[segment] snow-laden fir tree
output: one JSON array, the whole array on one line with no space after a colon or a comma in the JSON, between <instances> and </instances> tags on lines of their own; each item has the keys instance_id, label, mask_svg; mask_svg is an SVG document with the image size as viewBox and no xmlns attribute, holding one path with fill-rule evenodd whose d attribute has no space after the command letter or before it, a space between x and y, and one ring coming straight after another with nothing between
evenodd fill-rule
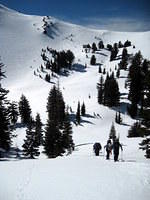
<instances>
[{"instance_id":1,"label":"snow-laden fir tree","mask_svg":"<svg viewBox=\"0 0 150 200\"><path fill-rule=\"evenodd\" d=\"M63 152L62 138L62 134L61 130L63 126L63 124L65 117L65 105L61 91L59 90L59 86L58 88L54 85L52 89L50 91L48 98L47 106L48 118L45 130L45 140L44 144L45 152L49 158L54 158L58 156L61 156Z\"/></svg>"},{"instance_id":2,"label":"snow-laden fir tree","mask_svg":"<svg viewBox=\"0 0 150 200\"><path fill-rule=\"evenodd\" d=\"M47 107L48 116L49 120L54 122L55 123L60 127L62 126L65 116L65 103L63 98L62 93L59 88L59 87L54 86L50 91L48 98Z\"/></svg>"},{"instance_id":3,"label":"snow-laden fir tree","mask_svg":"<svg viewBox=\"0 0 150 200\"><path fill-rule=\"evenodd\" d=\"M128 61L128 53L126 48L124 48L122 52L122 58L119 64L120 69L122 69L126 70L127 69Z\"/></svg>"},{"instance_id":4,"label":"snow-laden fir tree","mask_svg":"<svg viewBox=\"0 0 150 200\"><path fill-rule=\"evenodd\" d=\"M42 127L43 125L41 121L40 115L38 112L35 119L35 135L36 145L38 146L43 144L43 136L42 131L43 133Z\"/></svg>"},{"instance_id":5,"label":"snow-laden fir tree","mask_svg":"<svg viewBox=\"0 0 150 200\"><path fill-rule=\"evenodd\" d=\"M48 98L47 109L48 114L48 118L45 130L45 136L44 147L46 155L50 158L54 158L58 156L62 156L64 152L70 148L72 144L71 133L72 135L72 128L71 126L67 124L69 122L67 121L66 123L65 105L62 94L59 88L59 87L54 86L50 91ZM65 136L64 138L62 137ZM68 133L68 137L67 135ZM65 137L65 141L64 139Z\"/></svg>"},{"instance_id":6,"label":"snow-laden fir tree","mask_svg":"<svg viewBox=\"0 0 150 200\"><path fill-rule=\"evenodd\" d=\"M118 44L116 43L114 43L113 48L111 50L110 61L114 61L112 60L116 59L116 57L119 51L118 48Z\"/></svg>"},{"instance_id":7,"label":"snow-laden fir tree","mask_svg":"<svg viewBox=\"0 0 150 200\"><path fill-rule=\"evenodd\" d=\"M118 112L116 112L115 121L116 123L121 124L122 120L120 111Z\"/></svg>"},{"instance_id":8,"label":"snow-laden fir tree","mask_svg":"<svg viewBox=\"0 0 150 200\"><path fill-rule=\"evenodd\" d=\"M101 104L103 103L104 97L103 98L104 90L104 81L103 76L101 76L99 82L100 83L97 83L98 97L98 103Z\"/></svg>"},{"instance_id":9,"label":"snow-laden fir tree","mask_svg":"<svg viewBox=\"0 0 150 200\"><path fill-rule=\"evenodd\" d=\"M10 120L12 125L15 125L18 119L19 112L18 111L18 103L13 101L14 102L10 103L9 108L9 114Z\"/></svg>"},{"instance_id":10,"label":"snow-laden fir tree","mask_svg":"<svg viewBox=\"0 0 150 200\"><path fill-rule=\"evenodd\" d=\"M98 44L98 48L101 49L105 48L104 47L103 41L101 40Z\"/></svg>"},{"instance_id":11,"label":"snow-laden fir tree","mask_svg":"<svg viewBox=\"0 0 150 200\"><path fill-rule=\"evenodd\" d=\"M128 137L143 137L144 136L144 132L143 134L141 127L141 123L137 122L135 122L130 128L128 132Z\"/></svg>"},{"instance_id":12,"label":"snow-laden fir tree","mask_svg":"<svg viewBox=\"0 0 150 200\"><path fill-rule=\"evenodd\" d=\"M118 68L116 73L116 77L119 78L120 76L120 69Z\"/></svg>"},{"instance_id":13,"label":"snow-laden fir tree","mask_svg":"<svg viewBox=\"0 0 150 200\"><path fill-rule=\"evenodd\" d=\"M81 121L81 115L80 106L80 102L78 102L77 110L76 115L76 120L79 125Z\"/></svg>"},{"instance_id":14,"label":"snow-laden fir tree","mask_svg":"<svg viewBox=\"0 0 150 200\"><path fill-rule=\"evenodd\" d=\"M91 65L95 65L96 63L96 59L95 55L92 55L91 58L90 63Z\"/></svg>"},{"instance_id":15,"label":"snow-laden fir tree","mask_svg":"<svg viewBox=\"0 0 150 200\"><path fill-rule=\"evenodd\" d=\"M19 102L19 111L21 118L21 122L26 125L30 123L32 117L31 116L31 109L29 103L29 102L25 96L23 95L22 95Z\"/></svg>"},{"instance_id":16,"label":"snow-laden fir tree","mask_svg":"<svg viewBox=\"0 0 150 200\"><path fill-rule=\"evenodd\" d=\"M72 153L72 152L74 149L74 143L72 137L72 132L73 134L72 129L71 123L69 119L69 115L70 114L66 113L63 127L63 133L62 138L64 151L64 153L66 149L67 150L68 154Z\"/></svg>"},{"instance_id":17,"label":"snow-laden fir tree","mask_svg":"<svg viewBox=\"0 0 150 200\"><path fill-rule=\"evenodd\" d=\"M112 123L110 131L109 136L110 139L115 140L116 138L116 132L115 128L114 123Z\"/></svg>"},{"instance_id":18,"label":"snow-laden fir tree","mask_svg":"<svg viewBox=\"0 0 150 200\"><path fill-rule=\"evenodd\" d=\"M92 46L93 53L98 50L97 49L96 43L93 43Z\"/></svg>"},{"instance_id":19,"label":"snow-laden fir tree","mask_svg":"<svg viewBox=\"0 0 150 200\"><path fill-rule=\"evenodd\" d=\"M81 115L84 116L85 116L86 112L86 110L84 102L83 103L81 106Z\"/></svg>"},{"instance_id":20,"label":"snow-laden fir tree","mask_svg":"<svg viewBox=\"0 0 150 200\"><path fill-rule=\"evenodd\" d=\"M99 65L98 73L102 73L101 65L100 67Z\"/></svg>"},{"instance_id":21,"label":"snow-laden fir tree","mask_svg":"<svg viewBox=\"0 0 150 200\"><path fill-rule=\"evenodd\" d=\"M62 134L55 121L52 121L48 119L47 122L45 130L45 136L44 147L46 155L50 158L56 158L57 156L61 156L64 152L62 141Z\"/></svg>"},{"instance_id":22,"label":"snow-laden fir tree","mask_svg":"<svg viewBox=\"0 0 150 200\"><path fill-rule=\"evenodd\" d=\"M142 73L142 59L143 59L140 51L137 53L136 53L132 60L131 65L129 69L128 81L129 87L129 93L128 97L131 102L131 106L129 108L128 106L128 111L131 117L133 117L133 118L137 116L137 112L138 104L141 100L143 88L144 73Z\"/></svg>"},{"instance_id":23,"label":"snow-laden fir tree","mask_svg":"<svg viewBox=\"0 0 150 200\"><path fill-rule=\"evenodd\" d=\"M24 144L22 145L23 149L23 153L25 157L32 158L32 159L39 155L40 154L38 146L37 146L35 134L34 127L31 121L30 122L29 124L28 122L26 133L26 139L24 140Z\"/></svg>"},{"instance_id":24,"label":"snow-laden fir tree","mask_svg":"<svg viewBox=\"0 0 150 200\"><path fill-rule=\"evenodd\" d=\"M111 107L116 106L118 106L120 101L120 95L118 83L114 77L113 73L110 77L108 75L106 78L104 86L104 105Z\"/></svg>"},{"instance_id":25,"label":"snow-laden fir tree","mask_svg":"<svg viewBox=\"0 0 150 200\"><path fill-rule=\"evenodd\" d=\"M11 143L10 134L10 123L9 116L8 103L7 98L8 90L7 90L3 88L2 89L1 81L5 76L5 74L3 70L1 69L5 66L4 65L3 63L0 63L0 150L1 148L0 153L0 157L2 156L1 153L2 148L3 150L8 151L10 148Z\"/></svg>"}]
</instances>

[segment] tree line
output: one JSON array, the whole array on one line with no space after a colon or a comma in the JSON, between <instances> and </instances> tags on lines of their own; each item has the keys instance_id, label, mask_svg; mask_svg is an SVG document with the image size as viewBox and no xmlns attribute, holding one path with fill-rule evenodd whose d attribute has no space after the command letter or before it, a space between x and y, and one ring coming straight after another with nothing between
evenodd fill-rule
<instances>
[{"instance_id":1,"label":"tree line","mask_svg":"<svg viewBox=\"0 0 150 200\"><path fill-rule=\"evenodd\" d=\"M150 142L147 136L149 136L150 134L150 61L146 59L144 59L140 51L133 56L129 70L127 82L127 86L129 89L128 99L131 101L130 106L128 106L128 112L132 118L136 119L136 121L131 127L128 133L128 137L146 137L141 144L140 143L142 149L146 150L146 157L150 159Z\"/></svg>"},{"instance_id":2,"label":"tree line","mask_svg":"<svg viewBox=\"0 0 150 200\"><path fill-rule=\"evenodd\" d=\"M47 46L47 51L52 55L52 59L49 59L47 55L46 57L46 50L43 50L41 54L41 56L42 58L45 63L45 68L52 71L52 72L59 73L60 73L61 69L65 68L67 69L71 69L72 64L75 58L75 57L72 51L71 50L63 51L65 50L61 51L57 51L52 49L48 47Z\"/></svg>"},{"instance_id":3,"label":"tree line","mask_svg":"<svg viewBox=\"0 0 150 200\"><path fill-rule=\"evenodd\" d=\"M128 40L124 42L124 43L123 45L121 41L117 42L119 43L114 43L113 45L109 44L106 45L106 48L102 40L100 40L97 46L95 42L92 43L92 45L88 44L89 45L83 45L83 48L85 48L85 52L88 53L90 50L91 48L92 52L92 53L96 53L95 52L105 48L106 49L109 51L110 51L110 61L112 61L116 59L119 51L119 48L123 48L122 55L122 62L120 64L120 68L126 68L127 64L128 55L127 52L127 47L131 46L131 42ZM95 65L96 63L96 58L94 54L91 56L90 63L91 65Z\"/></svg>"},{"instance_id":4,"label":"tree line","mask_svg":"<svg viewBox=\"0 0 150 200\"><path fill-rule=\"evenodd\" d=\"M118 83L114 77L114 73L110 74L112 75L107 74L105 81L104 80L103 76L101 76L99 82L97 83L98 97L98 103L101 104L108 106L108 107L119 106L120 99L120 95Z\"/></svg>"},{"instance_id":5,"label":"tree line","mask_svg":"<svg viewBox=\"0 0 150 200\"><path fill-rule=\"evenodd\" d=\"M74 143L72 137L72 127L68 111L66 110L65 103L63 99L63 96L59 88L55 86L51 89L48 97L47 108L48 117L46 125L43 131L43 124L40 117L40 115L38 112L34 120L32 116L32 111L29 102L26 97L22 95L18 104L16 103L10 103L7 98L8 91L2 87L1 81L0 83L0 142L0 157L4 156L4 152L9 152L12 143L13 131L16 127L18 118L20 115L21 122L26 128L26 137L24 141L23 148L23 155L29 158L34 158L40 154L39 150L39 146L43 144L45 152L48 157L52 158L63 155L65 153L71 153L74 148ZM0 63L0 81L5 78L5 74L3 70L3 63Z\"/></svg>"}]
</instances>

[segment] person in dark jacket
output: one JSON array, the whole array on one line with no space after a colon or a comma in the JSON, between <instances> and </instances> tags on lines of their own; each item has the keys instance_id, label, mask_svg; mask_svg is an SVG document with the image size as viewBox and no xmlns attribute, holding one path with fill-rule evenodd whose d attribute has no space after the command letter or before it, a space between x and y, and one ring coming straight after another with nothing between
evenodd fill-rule
<instances>
[{"instance_id":1,"label":"person in dark jacket","mask_svg":"<svg viewBox=\"0 0 150 200\"><path fill-rule=\"evenodd\" d=\"M96 156L99 156L99 153L101 149L102 148L100 143L96 142L93 146L93 150L94 150Z\"/></svg>"},{"instance_id":2,"label":"person in dark jacket","mask_svg":"<svg viewBox=\"0 0 150 200\"><path fill-rule=\"evenodd\" d=\"M106 142L108 143L104 146L104 150L106 147L106 154L107 152L106 157L107 161L110 157L110 155L112 151L112 143L110 139Z\"/></svg>"},{"instance_id":3,"label":"person in dark jacket","mask_svg":"<svg viewBox=\"0 0 150 200\"><path fill-rule=\"evenodd\" d=\"M113 143L113 144L112 148L113 146L114 159L115 163L117 160L118 162L119 150L120 147L122 152L123 150L121 143L120 145L119 139L115 139Z\"/></svg>"}]
</instances>

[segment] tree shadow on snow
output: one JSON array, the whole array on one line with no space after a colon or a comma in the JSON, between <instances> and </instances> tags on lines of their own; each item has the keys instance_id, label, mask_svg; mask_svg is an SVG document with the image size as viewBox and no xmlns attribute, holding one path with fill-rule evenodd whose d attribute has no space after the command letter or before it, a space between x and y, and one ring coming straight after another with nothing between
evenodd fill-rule
<instances>
[{"instance_id":1,"label":"tree shadow on snow","mask_svg":"<svg viewBox=\"0 0 150 200\"><path fill-rule=\"evenodd\" d=\"M85 123L94 125L94 123L87 120L81 119L81 127L83 123L84 124Z\"/></svg>"},{"instance_id":2,"label":"tree shadow on snow","mask_svg":"<svg viewBox=\"0 0 150 200\"><path fill-rule=\"evenodd\" d=\"M97 54L107 57L108 55L104 53L99 52L95 52L95 54Z\"/></svg>"},{"instance_id":3,"label":"tree shadow on snow","mask_svg":"<svg viewBox=\"0 0 150 200\"><path fill-rule=\"evenodd\" d=\"M14 127L15 129L18 128L25 128L26 126L22 123L17 122Z\"/></svg>"},{"instance_id":4,"label":"tree shadow on snow","mask_svg":"<svg viewBox=\"0 0 150 200\"><path fill-rule=\"evenodd\" d=\"M73 64L71 69L72 71L81 72L82 73L87 71L84 65L78 63L74 63L76 64Z\"/></svg>"},{"instance_id":5,"label":"tree shadow on snow","mask_svg":"<svg viewBox=\"0 0 150 200\"><path fill-rule=\"evenodd\" d=\"M85 114L85 117L88 118L96 118L94 116L89 114Z\"/></svg>"},{"instance_id":6,"label":"tree shadow on snow","mask_svg":"<svg viewBox=\"0 0 150 200\"><path fill-rule=\"evenodd\" d=\"M82 126L83 126L84 123L86 123L94 125L95 124L87 120L83 119L82 120L82 115L81 117L81 121L79 125L76 121L76 114L75 113L71 113L69 116L72 123L73 122L77 127L77 125ZM87 116L87 118L95 118L91 115L86 114L85 117Z\"/></svg>"},{"instance_id":7,"label":"tree shadow on snow","mask_svg":"<svg viewBox=\"0 0 150 200\"><path fill-rule=\"evenodd\" d=\"M22 160L23 159L22 154L22 150L21 150L17 147L11 147L9 151L8 152L4 152L2 156L1 158L0 156L0 161L11 161L12 158L13 160L14 161Z\"/></svg>"},{"instance_id":8,"label":"tree shadow on snow","mask_svg":"<svg viewBox=\"0 0 150 200\"><path fill-rule=\"evenodd\" d=\"M120 106L116 107L112 107L111 109L119 112L119 111L123 114L128 114L127 111L127 109L130 104L126 102L122 102L121 101Z\"/></svg>"}]
</instances>

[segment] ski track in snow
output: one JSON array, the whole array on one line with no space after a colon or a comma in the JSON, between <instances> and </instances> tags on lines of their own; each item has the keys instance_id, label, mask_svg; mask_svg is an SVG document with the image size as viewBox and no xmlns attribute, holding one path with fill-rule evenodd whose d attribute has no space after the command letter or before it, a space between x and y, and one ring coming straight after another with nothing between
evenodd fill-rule
<instances>
[{"instance_id":1,"label":"ski track in snow","mask_svg":"<svg viewBox=\"0 0 150 200\"><path fill-rule=\"evenodd\" d=\"M17 192L16 193L17 200L33 200L33 198L31 198L30 194L26 193L26 190L29 185L31 182L32 174L34 170L35 166L35 162L34 161L30 164L32 165L29 165L27 169L25 169L25 175L24 173L22 178L21 176L21 181L19 181L19 182L16 189Z\"/></svg>"}]
</instances>

